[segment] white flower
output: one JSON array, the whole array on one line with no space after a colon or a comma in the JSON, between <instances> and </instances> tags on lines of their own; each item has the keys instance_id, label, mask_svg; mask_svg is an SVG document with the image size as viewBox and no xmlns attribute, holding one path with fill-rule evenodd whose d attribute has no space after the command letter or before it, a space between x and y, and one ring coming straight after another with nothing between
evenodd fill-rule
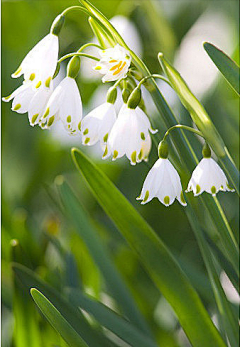
<instances>
[{"instance_id":1,"label":"white flower","mask_svg":"<svg viewBox=\"0 0 240 347\"><path fill-rule=\"evenodd\" d=\"M118 44L113 48L109 48L104 50L100 50L99 52L101 57L101 59L94 68L95 70L104 75L106 75L102 78L102 82L114 81L119 79L125 77L128 71L128 69L131 63L131 57L128 51L123 47Z\"/></svg>"},{"instance_id":2,"label":"white flower","mask_svg":"<svg viewBox=\"0 0 240 347\"><path fill-rule=\"evenodd\" d=\"M82 103L78 87L76 82L74 78L69 77L65 77L56 88L53 92L46 106L45 112L41 120L41 128L49 128L56 121L60 119L62 122L66 130L71 134L75 134L80 133L80 124L82 117Z\"/></svg>"},{"instance_id":3,"label":"white flower","mask_svg":"<svg viewBox=\"0 0 240 347\"><path fill-rule=\"evenodd\" d=\"M227 179L223 171L219 166L211 157L206 157L202 159L193 172L187 188L187 192L193 191L195 197L205 191L210 194L214 196L216 195L218 191L235 191L229 187Z\"/></svg>"},{"instance_id":4,"label":"white flower","mask_svg":"<svg viewBox=\"0 0 240 347\"><path fill-rule=\"evenodd\" d=\"M35 86L38 87L41 85L45 85L48 87L56 69L58 57L59 44L58 40L58 36L51 33L46 36L39 42L33 47L23 60L16 72L12 74L13 79L19 77L23 74L25 80L29 80L34 81Z\"/></svg>"},{"instance_id":5,"label":"white flower","mask_svg":"<svg viewBox=\"0 0 240 347\"><path fill-rule=\"evenodd\" d=\"M50 83L50 87L48 88L40 87L34 95L31 100L28 109L28 116L30 125L33 126L40 123L41 120L44 112L46 108L47 103L52 93L52 83Z\"/></svg>"},{"instance_id":6,"label":"white flower","mask_svg":"<svg viewBox=\"0 0 240 347\"><path fill-rule=\"evenodd\" d=\"M24 113L28 112L29 105L31 101L31 100L38 90L34 88L32 83L30 81L26 81L28 82L25 82L13 92L13 93L6 97L3 97L2 100L6 102L13 100L12 105L12 110L17 112L18 113Z\"/></svg>"},{"instance_id":7,"label":"white flower","mask_svg":"<svg viewBox=\"0 0 240 347\"><path fill-rule=\"evenodd\" d=\"M109 133L113 126L116 120L116 113L115 108L113 104L108 102L107 101L93 110L87 115L83 119L81 123L82 143L86 145L94 145L98 141L100 141L101 145L104 145L107 141Z\"/></svg>"},{"instance_id":8,"label":"white flower","mask_svg":"<svg viewBox=\"0 0 240 347\"><path fill-rule=\"evenodd\" d=\"M149 120L145 113L138 107L135 109L129 109L125 103L121 109L119 113L118 117L110 133L107 143L107 148L109 152L113 154L113 160L121 157L126 154L130 161L132 165L134 165L142 160L146 160L151 146L151 141L150 137L149 132L155 133L156 131L151 128L151 125Z\"/></svg>"},{"instance_id":9,"label":"white flower","mask_svg":"<svg viewBox=\"0 0 240 347\"><path fill-rule=\"evenodd\" d=\"M176 170L173 166L168 159L160 158L156 162L152 168L149 172L144 182L142 190L140 195L136 200L142 200L141 204L144 204L150 201L156 196L162 204L163 203L166 207L170 205L174 202L175 198L184 206L186 206L186 203L184 199L180 178Z\"/></svg>"}]
</instances>

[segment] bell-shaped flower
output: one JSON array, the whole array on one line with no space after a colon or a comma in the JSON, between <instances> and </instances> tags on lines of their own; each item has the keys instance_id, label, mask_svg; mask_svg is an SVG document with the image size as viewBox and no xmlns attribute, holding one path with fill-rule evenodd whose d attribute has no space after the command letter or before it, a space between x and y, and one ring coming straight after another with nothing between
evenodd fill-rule
<instances>
[{"instance_id":1,"label":"bell-shaped flower","mask_svg":"<svg viewBox=\"0 0 240 347\"><path fill-rule=\"evenodd\" d=\"M35 45L25 57L16 72L12 74L13 79L19 77L23 74L25 80L32 80L37 88L41 85L45 85L48 87L56 69L57 64L59 47L59 43L58 36L52 33L49 33L39 42Z\"/></svg>"},{"instance_id":2,"label":"bell-shaped flower","mask_svg":"<svg viewBox=\"0 0 240 347\"><path fill-rule=\"evenodd\" d=\"M10 95L8 97L4 97L3 100L7 102L13 100L12 105L12 110L18 113L24 113L28 112L28 114L30 125L35 126L33 125L38 124L42 116L48 100L52 92L52 83L50 83L49 87L43 87L35 88L31 81L26 81Z\"/></svg>"},{"instance_id":3,"label":"bell-shaped flower","mask_svg":"<svg viewBox=\"0 0 240 347\"><path fill-rule=\"evenodd\" d=\"M215 160L210 157L204 157L199 163L193 172L187 188L187 192L193 191L195 197L205 191L210 194L214 196L216 195L218 191L234 191L234 189L230 189L227 178L225 174L218 164L217 164Z\"/></svg>"},{"instance_id":4,"label":"bell-shaped flower","mask_svg":"<svg viewBox=\"0 0 240 347\"><path fill-rule=\"evenodd\" d=\"M37 92L37 89L34 88L32 83L30 81L26 81L11 94L9 96L5 97L2 98L3 101L8 102L12 100L12 110L17 112L18 113L24 113L28 112L29 106L31 101L33 97Z\"/></svg>"},{"instance_id":5,"label":"bell-shaped flower","mask_svg":"<svg viewBox=\"0 0 240 347\"><path fill-rule=\"evenodd\" d=\"M66 130L71 134L75 134L80 133L80 124L82 117L82 103L81 98L77 84L74 78L67 76L62 80L53 92L46 106L44 114L40 121L40 126L44 129L50 128L55 121L61 120Z\"/></svg>"},{"instance_id":6,"label":"bell-shaped flower","mask_svg":"<svg viewBox=\"0 0 240 347\"><path fill-rule=\"evenodd\" d=\"M125 155L128 157L132 165L134 165L144 159L146 160L151 146L151 140L148 132L155 133L156 131L151 128L150 122L146 114L138 107L134 109L129 108L125 103L121 109L119 113L118 117L110 133L107 143L107 150L112 153L113 157L113 161Z\"/></svg>"},{"instance_id":7,"label":"bell-shaped flower","mask_svg":"<svg viewBox=\"0 0 240 347\"><path fill-rule=\"evenodd\" d=\"M101 58L100 60L94 68L96 71L105 76L102 78L102 82L114 81L119 79L125 77L128 71L129 67L131 63L131 57L129 52L123 47L118 44L112 48L107 49L99 51Z\"/></svg>"},{"instance_id":8,"label":"bell-shaped flower","mask_svg":"<svg viewBox=\"0 0 240 347\"><path fill-rule=\"evenodd\" d=\"M94 109L87 115L83 119L81 123L82 143L85 145L93 145L99 141L103 146L107 141L110 132L116 120L116 113L115 108L113 103L106 102Z\"/></svg>"},{"instance_id":9,"label":"bell-shaped flower","mask_svg":"<svg viewBox=\"0 0 240 347\"><path fill-rule=\"evenodd\" d=\"M160 202L167 206L171 205L174 202L175 198L184 206L187 205L184 199L180 178L176 170L171 163L167 158L159 158L149 172L144 182L142 190L140 195L136 200L142 200L140 204L145 204L152 200L156 196Z\"/></svg>"}]
</instances>

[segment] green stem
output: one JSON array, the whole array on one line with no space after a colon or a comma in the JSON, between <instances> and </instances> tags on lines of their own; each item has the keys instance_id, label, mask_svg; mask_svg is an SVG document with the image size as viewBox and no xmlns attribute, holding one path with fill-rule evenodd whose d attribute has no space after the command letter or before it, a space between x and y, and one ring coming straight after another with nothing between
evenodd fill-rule
<instances>
[{"instance_id":1,"label":"green stem","mask_svg":"<svg viewBox=\"0 0 240 347\"><path fill-rule=\"evenodd\" d=\"M191 127L184 125L179 124L175 125L171 127L166 131L164 135L163 140L165 140L171 131L175 129L183 129L194 133L204 138L203 134L198 130Z\"/></svg>"},{"instance_id":2,"label":"green stem","mask_svg":"<svg viewBox=\"0 0 240 347\"><path fill-rule=\"evenodd\" d=\"M91 46L92 47L96 47L102 50L105 49L103 47L97 44L93 43L89 43L85 44L82 46L80 48L77 52L80 53L81 52L86 48Z\"/></svg>"},{"instance_id":3,"label":"green stem","mask_svg":"<svg viewBox=\"0 0 240 347\"><path fill-rule=\"evenodd\" d=\"M63 16L67 14L69 12L73 10L81 10L83 12L88 13L84 7L80 6L72 6L67 8L60 14Z\"/></svg>"},{"instance_id":4,"label":"green stem","mask_svg":"<svg viewBox=\"0 0 240 347\"><path fill-rule=\"evenodd\" d=\"M60 63L66 59L70 58L74 56L81 56L86 57L92 59L96 61L100 61L100 59L88 54L83 53L73 52L74 53L70 53L62 57L58 60L58 63Z\"/></svg>"},{"instance_id":5,"label":"green stem","mask_svg":"<svg viewBox=\"0 0 240 347\"><path fill-rule=\"evenodd\" d=\"M150 78L157 79L155 78L163 80L165 82L172 88L172 86L170 82L169 83L168 79L161 75L157 74L153 74L146 76L140 80L140 81L138 85L139 87L143 84ZM134 70L130 70L130 71L134 76Z\"/></svg>"}]
</instances>

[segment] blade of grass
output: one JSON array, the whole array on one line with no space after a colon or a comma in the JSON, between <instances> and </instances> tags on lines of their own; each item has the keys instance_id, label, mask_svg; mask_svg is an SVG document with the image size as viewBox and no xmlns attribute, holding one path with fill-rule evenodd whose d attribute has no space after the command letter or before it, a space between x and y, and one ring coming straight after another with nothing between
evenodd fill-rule
<instances>
[{"instance_id":1,"label":"blade of grass","mask_svg":"<svg viewBox=\"0 0 240 347\"><path fill-rule=\"evenodd\" d=\"M240 92L240 86L239 84L240 70L239 66L227 55L221 50L212 44L208 42L204 42L203 46L208 55L227 81L233 89L239 96Z\"/></svg>"},{"instance_id":2,"label":"blade of grass","mask_svg":"<svg viewBox=\"0 0 240 347\"><path fill-rule=\"evenodd\" d=\"M123 310L126 315L135 325L148 334L150 334L146 324L121 277L115 268L106 248L101 239L91 224L87 213L74 195L67 183L62 178L57 180L59 189L64 207L70 220L73 222L77 229L79 236L83 239L89 250L91 255L106 281L106 284L112 295Z\"/></svg>"},{"instance_id":3,"label":"blade of grass","mask_svg":"<svg viewBox=\"0 0 240 347\"><path fill-rule=\"evenodd\" d=\"M216 301L225 331L232 347L238 347L238 319L237 315L235 316L230 303L228 301L221 285L218 274L215 267L214 262L211 251L204 238L204 235L201 229L196 222L196 217L193 211L189 205L187 208L187 212L189 215L189 219L193 229L200 248L201 252L203 256L208 273Z\"/></svg>"},{"instance_id":4,"label":"blade of grass","mask_svg":"<svg viewBox=\"0 0 240 347\"><path fill-rule=\"evenodd\" d=\"M70 304L53 288L39 278L34 272L22 265L15 263L14 262L12 267L15 274L25 287L29 290L33 287L37 288L47 296L51 301L56 308L56 309L60 311L65 320L69 323L84 340L91 347L101 346L102 347L112 346L106 338L98 331L92 328L86 320L82 313L78 309L74 307Z\"/></svg>"},{"instance_id":5,"label":"blade of grass","mask_svg":"<svg viewBox=\"0 0 240 347\"><path fill-rule=\"evenodd\" d=\"M13 297L13 303L14 325L14 330L13 337L14 343L16 347L24 347L28 346L35 347L42 347L42 341L40 335L39 327L34 306L30 299L29 294L23 288L20 282L14 276L13 283L14 290ZM12 260L15 262L28 263L28 260L25 259L23 251L17 239L11 240L11 246Z\"/></svg>"},{"instance_id":6,"label":"blade of grass","mask_svg":"<svg viewBox=\"0 0 240 347\"><path fill-rule=\"evenodd\" d=\"M76 166L87 182L91 190L100 204L108 215L113 221L119 230L139 256L140 259L156 285L174 309L182 326L194 347L211 346L225 346L221 337L211 320L200 300L198 295L189 282L187 278L167 248L147 223L137 212L128 201L113 184L102 171L101 171L79 150L73 148L72 153L73 159Z\"/></svg>"},{"instance_id":7,"label":"blade of grass","mask_svg":"<svg viewBox=\"0 0 240 347\"><path fill-rule=\"evenodd\" d=\"M68 344L71 347L86 347L88 346L77 333L72 327L64 318L61 314L54 306L41 292L34 288L31 289L31 294L35 302L49 322L56 330Z\"/></svg>"},{"instance_id":8,"label":"blade of grass","mask_svg":"<svg viewBox=\"0 0 240 347\"><path fill-rule=\"evenodd\" d=\"M95 317L95 319L103 326L134 347L158 347L143 331L139 330L128 321L120 316L116 313L106 306L99 302L95 299L85 295L79 291L72 289L68 289L69 298L74 305L79 307Z\"/></svg>"}]
</instances>

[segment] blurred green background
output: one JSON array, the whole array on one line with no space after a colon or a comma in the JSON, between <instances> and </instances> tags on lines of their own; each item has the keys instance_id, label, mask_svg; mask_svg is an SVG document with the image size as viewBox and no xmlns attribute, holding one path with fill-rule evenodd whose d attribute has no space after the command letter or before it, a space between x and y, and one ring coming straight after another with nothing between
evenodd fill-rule
<instances>
[{"instance_id":1,"label":"blurred green background","mask_svg":"<svg viewBox=\"0 0 240 347\"><path fill-rule=\"evenodd\" d=\"M49 186L57 197L53 182L58 175L64 176L88 212L103 241L108 248L114 262L134 296L140 308L156 335L160 346L189 346L187 341L171 309L156 289L134 254L94 199L83 181L79 177L71 159L70 152L72 145L80 148L94 159L161 237L171 250L191 271L205 273L200 253L183 208L176 202L168 209L155 200L143 207L134 199L139 195L148 167L142 163L133 168L125 158L113 163L110 159L102 161L98 151L82 146L80 138L66 138L60 130L46 131L29 125L27 116L12 112L8 103L2 103L2 310L2 347L21 346L16 337L16 322L19 317L13 309L14 285L11 268L13 239L18 239L30 267L49 283L60 291L70 280L68 275L74 269L72 280L75 286L81 285L88 292L114 307L103 280L86 247L79 238L71 223L56 206L48 194ZM120 15L130 19L139 34L137 49L142 50L142 57L151 72L160 73L157 54L160 50L172 61L203 103L224 140L237 164L239 139L238 108L237 97L209 59L202 46L202 41L211 41L238 61L238 1L196 1L92 0L93 4L109 18ZM2 96L8 95L21 84L18 80L10 77L26 54L48 31L54 18L68 6L77 5L78 1L32 0L28 1L2 1ZM92 40L92 33L85 15L75 12L69 13L60 36L60 56L76 50L83 44ZM83 63L78 81L85 112L93 107L93 96L100 83L100 79L87 79L87 68ZM65 346L64 342L37 312L30 296L26 299L33 308L33 316L39 323L41 346ZM219 193L219 198L227 217L234 229L238 229L238 201L236 195ZM171 91L162 85L164 95L183 124L188 118L187 114ZM146 99L148 113L151 118L157 117L156 111L150 100ZM156 160L156 149L152 148L149 164ZM204 299L211 313L211 305ZM134 51L136 43L135 38L132 43ZM119 341L119 346L127 346ZM64 251L59 253L60 246Z\"/></svg>"}]
</instances>

